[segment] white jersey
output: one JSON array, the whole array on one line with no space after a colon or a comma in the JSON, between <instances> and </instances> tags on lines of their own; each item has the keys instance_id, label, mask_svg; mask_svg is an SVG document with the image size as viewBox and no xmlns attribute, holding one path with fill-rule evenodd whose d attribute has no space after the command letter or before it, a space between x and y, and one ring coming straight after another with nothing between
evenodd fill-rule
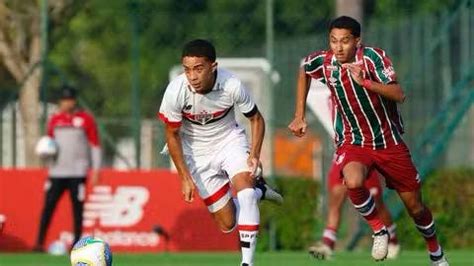
<instances>
[{"instance_id":1,"label":"white jersey","mask_svg":"<svg viewBox=\"0 0 474 266\"><path fill-rule=\"evenodd\" d=\"M244 130L236 121L235 117L234 106L237 106L242 113L247 116L252 116L257 110L256 105L240 80L231 73L224 69L218 67L217 76L214 86L210 92L206 94L202 94L196 93L188 81L184 73L180 75L171 81L166 89L159 111L159 118L169 125L174 126L181 126L180 131L182 141L183 151L185 155L201 156L220 149L233 138L240 137L245 134Z\"/></svg>"}]
</instances>

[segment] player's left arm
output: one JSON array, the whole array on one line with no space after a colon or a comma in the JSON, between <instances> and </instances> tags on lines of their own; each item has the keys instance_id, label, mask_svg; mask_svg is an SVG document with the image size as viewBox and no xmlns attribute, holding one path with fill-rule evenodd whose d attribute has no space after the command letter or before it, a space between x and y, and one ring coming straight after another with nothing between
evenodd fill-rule
<instances>
[{"instance_id":1,"label":"player's left arm","mask_svg":"<svg viewBox=\"0 0 474 266\"><path fill-rule=\"evenodd\" d=\"M95 185L99 183L100 175L100 170L102 162L102 151L100 143L100 139L97 124L93 116L92 115L88 115L85 129L87 138L91 149L91 161L92 165L91 178L92 184Z\"/></svg>"},{"instance_id":2,"label":"player's left arm","mask_svg":"<svg viewBox=\"0 0 474 266\"><path fill-rule=\"evenodd\" d=\"M260 158L261 150L264 138L265 130L265 122L263 117L259 111L256 105L255 106L254 113L250 116L246 115L250 122L251 128L251 146L249 158L249 164L251 167L252 173L255 173L260 163Z\"/></svg>"},{"instance_id":3,"label":"player's left arm","mask_svg":"<svg viewBox=\"0 0 474 266\"><path fill-rule=\"evenodd\" d=\"M250 122L251 134L251 147L249 156L248 161L249 167L251 168L252 174L255 174L260 164L260 154L265 132L265 123L264 119L259 110L257 106L248 92L244 86L240 81L235 87L233 94L234 103L238 106L239 110L248 118Z\"/></svg>"},{"instance_id":4,"label":"player's left arm","mask_svg":"<svg viewBox=\"0 0 474 266\"><path fill-rule=\"evenodd\" d=\"M405 95L403 90L397 81L396 74L390 59L383 50L375 48L376 49L371 49L372 53L367 60L370 65L369 70L372 73L365 73L363 69L359 65L353 64L343 64L343 66L349 70L355 82L366 89L379 94L388 99L395 101L399 103L403 103L405 99ZM374 77L371 80L370 76Z\"/></svg>"},{"instance_id":5,"label":"player's left arm","mask_svg":"<svg viewBox=\"0 0 474 266\"><path fill-rule=\"evenodd\" d=\"M398 103L403 103L406 97L399 83L394 83L386 84L380 83L367 79L363 81L363 87L367 89L375 92L385 97Z\"/></svg>"}]
</instances>

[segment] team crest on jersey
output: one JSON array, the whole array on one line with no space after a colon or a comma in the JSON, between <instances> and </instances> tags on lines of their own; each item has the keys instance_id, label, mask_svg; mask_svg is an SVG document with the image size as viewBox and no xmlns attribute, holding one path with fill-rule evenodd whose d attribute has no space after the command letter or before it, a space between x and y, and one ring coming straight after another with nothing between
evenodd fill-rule
<instances>
[{"instance_id":1,"label":"team crest on jersey","mask_svg":"<svg viewBox=\"0 0 474 266\"><path fill-rule=\"evenodd\" d=\"M222 118L226 116L232 108L233 107L226 109L218 111L211 113L205 110L203 110L200 112L196 114L189 113L183 112L182 113L185 119L195 124L204 125L217 121Z\"/></svg>"},{"instance_id":2,"label":"team crest on jersey","mask_svg":"<svg viewBox=\"0 0 474 266\"><path fill-rule=\"evenodd\" d=\"M204 125L209 121L214 118L214 115L205 111L201 111L201 113L195 115L195 120L199 122L203 125Z\"/></svg>"},{"instance_id":3,"label":"team crest on jersey","mask_svg":"<svg viewBox=\"0 0 474 266\"><path fill-rule=\"evenodd\" d=\"M80 117L74 117L72 120L72 125L75 127L81 127L84 123L84 119Z\"/></svg>"}]
</instances>

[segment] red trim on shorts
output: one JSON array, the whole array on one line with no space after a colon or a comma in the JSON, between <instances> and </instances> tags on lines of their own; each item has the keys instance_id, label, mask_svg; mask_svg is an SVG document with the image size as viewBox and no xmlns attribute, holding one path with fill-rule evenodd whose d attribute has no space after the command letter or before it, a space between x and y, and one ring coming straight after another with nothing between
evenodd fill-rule
<instances>
[{"instance_id":1,"label":"red trim on shorts","mask_svg":"<svg viewBox=\"0 0 474 266\"><path fill-rule=\"evenodd\" d=\"M257 225L238 225L237 228L239 231L258 231L259 229L259 224L255 224Z\"/></svg>"},{"instance_id":2,"label":"red trim on shorts","mask_svg":"<svg viewBox=\"0 0 474 266\"><path fill-rule=\"evenodd\" d=\"M207 207L213 204L222 198L222 197L226 195L230 188L230 185L231 184L227 183L223 186L213 194L203 200Z\"/></svg>"},{"instance_id":3,"label":"red trim on shorts","mask_svg":"<svg viewBox=\"0 0 474 266\"><path fill-rule=\"evenodd\" d=\"M161 120L168 125L172 126L173 127L180 127L181 125L181 121L175 122L169 120L164 114L160 113L157 114L157 115L160 120Z\"/></svg>"}]
</instances>

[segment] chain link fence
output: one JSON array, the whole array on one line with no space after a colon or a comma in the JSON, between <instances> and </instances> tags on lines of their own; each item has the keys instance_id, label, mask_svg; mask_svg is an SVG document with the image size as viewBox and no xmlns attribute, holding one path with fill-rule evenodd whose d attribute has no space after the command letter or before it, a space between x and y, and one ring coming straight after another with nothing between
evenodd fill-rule
<instances>
[{"instance_id":1,"label":"chain link fence","mask_svg":"<svg viewBox=\"0 0 474 266\"><path fill-rule=\"evenodd\" d=\"M155 118L168 78L170 68L179 63L181 45L192 38L207 38L214 42L220 57L267 57L267 44L271 40L273 48L273 68L279 74L280 80L273 88L273 120L269 121L276 132L283 135L294 114L296 78L300 60L311 51L328 48L326 27L333 11L333 4L326 4L316 12L314 8L317 4L308 3L300 9L306 13L289 12L279 0L275 2L274 40L266 39L266 1L235 1L236 10L229 10L228 5L210 2L212 13L204 12L200 1L189 1L183 6L172 2L146 1L116 1L107 4L98 1L94 4L88 5L71 20L64 37L51 45L48 58L47 85L42 97L43 101L53 104L57 88L65 82L80 88L81 102L97 116L105 149L107 167L132 168L137 167L136 144L140 145L141 168L169 167L169 160L158 153L164 144L163 127ZM363 42L386 50L393 60L399 79L407 94L407 100L401 107L407 130L404 138L410 145L414 144L421 131L450 94L455 83L463 77L463 73L472 63L474 56L474 11L470 1L463 1L456 9L436 14L416 15L384 21L367 19L363 29ZM2 152L1 162L3 166L22 166L22 152L21 131L13 103L16 97L6 97L15 91L2 88L0 141ZM465 116L447 150L443 154L440 166L474 165L473 137L474 115L471 107L469 115ZM310 119L314 134L320 139L323 161L329 162L332 152L332 142L314 117ZM137 125L134 113L141 117ZM138 102L133 102L133 94L139 98ZM132 50L133 42L137 43L136 50Z\"/></svg>"}]
</instances>

